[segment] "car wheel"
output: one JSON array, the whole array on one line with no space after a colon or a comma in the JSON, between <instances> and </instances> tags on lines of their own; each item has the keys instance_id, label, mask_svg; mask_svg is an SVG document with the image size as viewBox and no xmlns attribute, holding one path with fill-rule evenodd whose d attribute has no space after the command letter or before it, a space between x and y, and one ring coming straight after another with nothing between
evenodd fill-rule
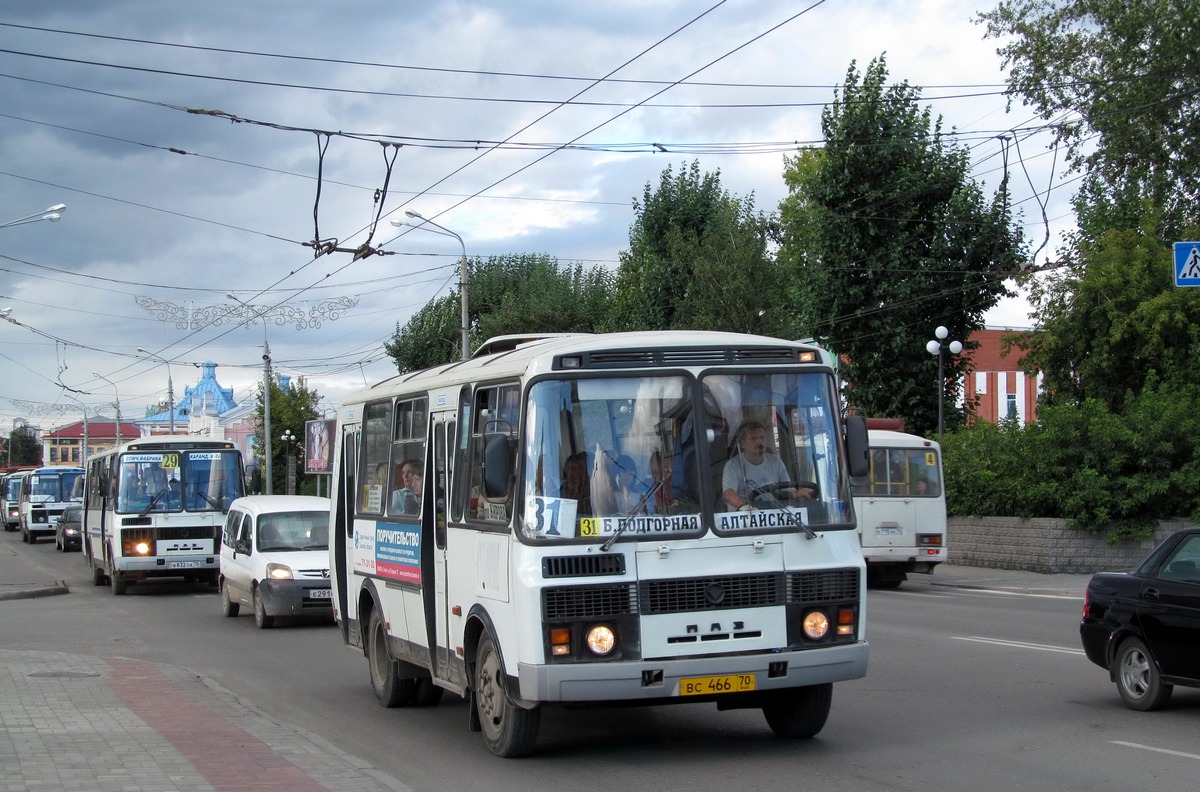
<instances>
[{"instance_id":1,"label":"car wheel","mask_svg":"<svg viewBox=\"0 0 1200 792\"><path fill-rule=\"evenodd\" d=\"M367 633L367 651L370 679L373 691L380 705L387 708L405 706L412 703L416 679L402 678L399 674L399 662L392 658L387 648L386 632L382 618L377 609L372 611Z\"/></svg>"},{"instance_id":2,"label":"car wheel","mask_svg":"<svg viewBox=\"0 0 1200 792\"><path fill-rule=\"evenodd\" d=\"M222 606L222 612L225 617L237 617L240 611L240 604L231 600L229 596L226 585L221 585L220 590Z\"/></svg>"},{"instance_id":3,"label":"car wheel","mask_svg":"<svg viewBox=\"0 0 1200 792\"><path fill-rule=\"evenodd\" d=\"M1167 703L1173 691L1173 686L1162 681L1155 661L1151 652L1142 641L1136 638L1129 638L1120 645L1116 661L1116 682L1120 695L1126 706L1133 710L1146 711L1158 709Z\"/></svg>"},{"instance_id":4,"label":"car wheel","mask_svg":"<svg viewBox=\"0 0 1200 792\"><path fill-rule=\"evenodd\" d=\"M525 756L534 749L540 724L540 708L526 709L514 704L506 692L507 683L500 655L490 634L483 633L477 650L472 679L472 695L486 745L495 755L508 758Z\"/></svg>"},{"instance_id":5,"label":"car wheel","mask_svg":"<svg viewBox=\"0 0 1200 792\"><path fill-rule=\"evenodd\" d=\"M271 629L274 625L275 617L267 614L265 608L265 604L258 587L255 587L253 593L253 601L255 621L256 626L260 629Z\"/></svg>"},{"instance_id":6,"label":"car wheel","mask_svg":"<svg viewBox=\"0 0 1200 792\"><path fill-rule=\"evenodd\" d=\"M832 697L832 683L825 683L780 692L774 695L770 704L764 705L763 712L769 726L778 737L789 739L810 738L819 733L825 724L831 707Z\"/></svg>"}]
</instances>

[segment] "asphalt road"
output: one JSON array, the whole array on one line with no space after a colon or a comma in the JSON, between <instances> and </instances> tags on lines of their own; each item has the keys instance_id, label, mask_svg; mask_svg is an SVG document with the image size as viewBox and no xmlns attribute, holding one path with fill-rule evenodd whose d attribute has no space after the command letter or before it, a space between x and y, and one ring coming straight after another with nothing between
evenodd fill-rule
<instances>
[{"instance_id":1,"label":"asphalt road","mask_svg":"<svg viewBox=\"0 0 1200 792\"><path fill-rule=\"evenodd\" d=\"M598 788L706 791L740 789L935 790L985 792L1015 790L1186 790L1200 777L1200 690L1177 690L1170 709L1153 714L1124 710L1105 672L1084 659L1078 641L1079 598L938 588L922 577L895 591L870 591L868 610L871 662L867 678L835 686L833 710L825 730L814 741L788 742L774 739L758 711L718 712L714 705L604 710L546 710L535 757L510 761L494 758L467 727L467 705L452 695L432 709L384 710L370 693L365 659L345 649L330 623L288 623L260 632L250 616L223 618L216 594L206 587L171 582L132 587L123 598L92 586L82 555L57 553L49 543L25 547L6 533L1 540L69 584L70 595L0 603L4 648L127 657L181 666L210 678L283 721L307 730L420 790L484 788L498 792L594 792Z\"/></svg>"}]
</instances>

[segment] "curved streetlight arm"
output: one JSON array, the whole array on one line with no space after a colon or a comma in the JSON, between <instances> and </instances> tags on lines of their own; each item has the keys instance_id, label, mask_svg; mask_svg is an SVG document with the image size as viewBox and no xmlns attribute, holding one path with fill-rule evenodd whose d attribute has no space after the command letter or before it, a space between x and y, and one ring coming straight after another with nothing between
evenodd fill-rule
<instances>
[{"instance_id":1,"label":"curved streetlight arm","mask_svg":"<svg viewBox=\"0 0 1200 792\"><path fill-rule=\"evenodd\" d=\"M237 297L231 292L227 292L226 297L240 304L263 320L264 333L263 356L264 369L263 376L263 442L264 462L263 481L265 494L273 495L273 467L272 462L273 448L271 430L271 378L270 367L271 363L270 350L267 335L267 319L264 311L257 310Z\"/></svg>"},{"instance_id":2,"label":"curved streetlight arm","mask_svg":"<svg viewBox=\"0 0 1200 792\"><path fill-rule=\"evenodd\" d=\"M425 217L414 211L406 210L405 215L409 218L420 220L422 224L414 225L414 227L453 237L459 242L461 248L460 271L460 292L461 314L460 329L461 359L466 360L470 358L469 337L468 262L464 240L459 234ZM394 218L389 222L396 227L408 224L398 218Z\"/></svg>"},{"instance_id":3,"label":"curved streetlight arm","mask_svg":"<svg viewBox=\"0 0 1200 792\"><path fill-rule=\"evenodd\" d=\"M92 372L95 377L104 381L113 386L115 398L116 416L116 444L119 446L121 442L121 414L119 396L119 392L117 386L113 381L97 372Z\"/></svg>"},{"instance_id":4,"label":"curved streetlight arm","mask_svg":"<svg viewBox=\"0 0 1200 792\"><path fill-rule=\"evenodd\" d=\"M65 204L56 204L41 212L36 213L17 219L0 223L0 228L4 228L42 221L56 222L60 220L67 208Z\"/></svg>"},{"instance_id":5,"label":"curved streetlight arm","mask_svg":"<svg viewBox=\"0 0 1200 792\"><path fill-rule=\"evenodd\" d=\"M169 433L174 436L176 430L175 423L175 413L173 391L173 382L170 365L170 361L160 355L138 346L137 351L162 362L166 365L168 372L168 401L169 423Z\"/></svg>"}]
</instances>

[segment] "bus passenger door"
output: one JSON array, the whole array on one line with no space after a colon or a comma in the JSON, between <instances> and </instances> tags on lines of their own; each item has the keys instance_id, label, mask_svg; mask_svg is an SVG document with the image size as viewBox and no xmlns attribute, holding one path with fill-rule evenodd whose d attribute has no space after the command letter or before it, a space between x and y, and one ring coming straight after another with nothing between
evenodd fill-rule
<instances>
[{"instance_id":1,"label":"bus passenger door","mask_svg":"<svg viewBox=\"0 0 1200 792\"><path fill-rule=\"evenodd\" d=\"M427 613L427 624L433 626L430 644L432 648L433 676L437 678L450 679L454 653L449 632L449 610L447 576L447 525L456 417L453 411L433 414L432 419L431 465L426 466L434 475L427 477L427 499L431 494L433 508L425 510L424 528L429 546L433 547L432 558L434 586L434 596L426 605L434 611Z\"/></svg>"}]
</instances>

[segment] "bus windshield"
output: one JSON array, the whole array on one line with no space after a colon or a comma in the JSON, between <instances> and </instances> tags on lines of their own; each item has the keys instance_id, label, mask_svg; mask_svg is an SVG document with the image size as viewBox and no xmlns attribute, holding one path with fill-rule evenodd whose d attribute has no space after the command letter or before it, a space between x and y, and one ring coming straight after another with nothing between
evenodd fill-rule
<instances>
[{"instance_id":1,"label":"bus windshield","mask_svg":"<svg viewBox=\"0 0 1200 792\"><path fill-rule=\"evenodd\" d=\"M82 471L55 471L34 473L30 474L29 501L35 503L58 503L70 501L76 479L82 476Z\"/></svg>"},{"instance_id":2,"label":"bus windshield","mask_svg":"<svg viewBox=\"0 0 1200 792\"><path fill-rule=\"evenodd\" d=\"M174 450L166 451L126 453L121 456L116 511L123 513L146 513L152 511L226 511L230 502L243 494L243 485L240 473L239 454L236 450Z\"/></svg>"},{"instance_id":3,"label":"bus windshield","mask_svg":"<svg viewBox=\"0 0 1200 792\"><path fill-rule=\"evenodd\" d=\"M525 431L525 519L518 522L528 540L634 539L648 535L695 536L705 532L705 513L716 513L712 525L718 533L761 533L808 530L808 526L851 528L847 491L838 473L837 402L829 374L792 372L781 374L707 374L698 383L685 375L537 381L530 389Z\"/></svg>"}]
</instances>

